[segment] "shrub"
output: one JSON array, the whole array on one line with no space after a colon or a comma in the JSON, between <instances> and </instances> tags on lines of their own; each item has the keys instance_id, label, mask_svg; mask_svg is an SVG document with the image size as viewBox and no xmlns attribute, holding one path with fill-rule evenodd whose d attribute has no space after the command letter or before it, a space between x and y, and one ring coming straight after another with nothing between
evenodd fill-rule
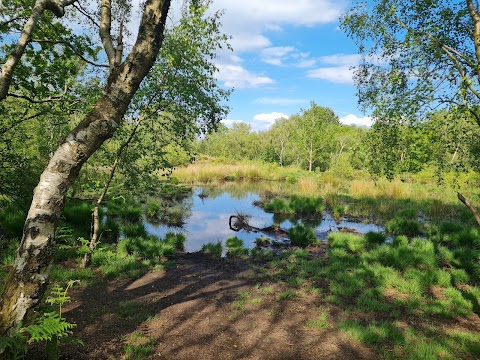
<instances>
[{"instance_id":1,"label":"shrub","mask_svg":"<svg viewBox=\"0 0 480 360\"><path fill-rule=\"evenodd\" d=\"M236 258L248 255L249 252L248 249L244 248L243 240L242 240L237 237L231 237L226 240L227 254L227 256L234 258Z\"/></svg>"},{"instance_id":2,"label":"shrub","mask_svg":"<svg viewBox=\"0 0 480 360\"><path fill-rule=\"evenodd\" d=\"M124 237L138 237L147 236L147 235L144 224L140 222L136 222L138 223L127 223L122 225L122 232Z\"/></svg>"},{"instance_id":3,"label":"shrub","mask_svg":"<svg viewBox=\"0 0 480 360\"><path fill-rule=\"evenodd\" d=\"M388 232L394 235L405 235L411 237L417 236L422 234L422 227L419 221L397 217L386 223L385 227Z\"/></svg>"},{"instance_id":4,"label":"shrub","mask_svg":"<svg viewBox=\"0 0 480 360\"><path fill-rule=\"evenodd\" d=\"M305 247L309 245L318 243L319 241L316 236L313 228L307 227L301 224L299 224L289 229L288 234L292 245L296 246Z\"/></svg>"},{"instance_id":5,"label":"shrub","mask_svg":"<svg viewBox=\"0 0 480 360\"><path fill-rule=\"evenodd\" d=\"M407 236L403 235L399 235L394 238L393 241L392 245L396 247L404 247L408 245L408 240Z\"/></svg>"},{"instance_id":6,"label":"shrub","mask_svg":"<svg viewBox=\"0 0 480 360\"><path fill-rule=\"evenodd\" d=\"M184 234L180 233L174 233L170 232L165 235L165 242L172 245L176 250L184 250L184 246L186 241L186 237Z\"/></svg>"},{"instance_id":7,"label":"shrub","mask_svg":"<svg viewBox=\"0 0 480 360\"><path fill-rule=\"evenodd\" d=\"M148 237L125 238L119 241L117 248L117 253L122 256L134 255L141 258L150 259L173 256L175 252L175 246L167 241L163 241L155 237L152 236Z\"/></svg>"},{"instance_id":8,"label":"shrub","mask_svg":"<svg viewBox=\"0 0 480 360\"><path fill-rule=\"evenodd\" d=\"M203 245L201 251L207 254L211 254L213 256L217 258L221 258L223 249L222 247L222 243L220 241L216 243L208 243Z\"/></svg>"},{"instance_id":9,"label":"shrub","mask_svg":"<svg viewBox=\"0 0 480 360\"><path fill-rule=\"evenodd\" d=\"M156 203L148 203L145 210L145 213L148 218L153 218L158 216L160 209L160 205Z\"/></svg>"},{"instance_id":10,"label":"shrub","mask_svg":"<svg viewBox=\"0 0 480 360\"><path fill-rule=\"evenodd\" d=\"M367 244L372 246L381 245L385 243L386 239L386 235L382 233L379 233L371 231L369 232L368 232L364 235L366 240Z\"/></svg>"}]
</instances>

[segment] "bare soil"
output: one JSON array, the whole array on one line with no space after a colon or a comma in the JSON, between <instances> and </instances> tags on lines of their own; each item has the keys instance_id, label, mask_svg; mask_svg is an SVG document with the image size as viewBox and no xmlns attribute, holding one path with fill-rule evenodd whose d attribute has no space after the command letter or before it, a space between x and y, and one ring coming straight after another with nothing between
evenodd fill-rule
<instances>
[{"instance_id":1,"label":"bare soil","mask_svg":"<svg viewBox=\"0 0 480 360\"><path fill-rule=\"evenodd\" d=\"M128 349L145 350L147 354L146 359L370 359L378 359L377 354L366 346L349 338L333 325L327 325L324 329L308 326L308 321L318 319L323 305L318 296L306 293L302 296L287 296L283 299L279 296L285 289L281 284L269 281L244 261L218 260L201 253L179 254L172 265L166 270L153 271L136 280L122 280L102 281L90 287L71 289L70 294L72 301L64 308L64 315L68 321L76 323L75 336L83 341L84 345L62 344L60 352L63 359L127 359ZM328 324L335 324L341 313L330 306L328 310Z\"/></svg>"}]
</instances>

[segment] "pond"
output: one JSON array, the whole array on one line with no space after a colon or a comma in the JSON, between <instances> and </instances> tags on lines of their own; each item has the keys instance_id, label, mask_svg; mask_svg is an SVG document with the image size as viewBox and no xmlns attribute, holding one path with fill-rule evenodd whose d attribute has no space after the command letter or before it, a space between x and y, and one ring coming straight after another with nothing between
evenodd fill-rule
<instances>
[{"instance_id":1,"label":"pond","mask_svg":"<svg viewBox=\"0 0 480 360\"><path fill-rule=\"evenodd\" d=\"M186 237L185 252L192 252L200 251L203 245L209 243L224 242L228 237L235 236L242 239L246 248L255 248L254 240L263 235L279 241L287 240L258 232L238 231L231 230L229 226L230 215L243 214L250 216L248 222L252 226L261 228L277 223L281 228L288 229L297 221L303 222L315 227L317 237L325 241L329 232L344 228L351 229L359 233L376 232L384 232L384 227L371 223L365 223L343 219L336 221L328 211L324 211L322 218L317 220L313 223L309 220L299 218L295 219L279 216L266 212L261 208L253 204L261 200L261 189L247 189L243 191L239 188L221 189L202 187L195 187L192 192L191 196L181 200L175 206L188 213L182 220L182 226L168 226L160 222L145 221L145 227L148 234L163 237L167 232L184 233Z\"/></svg>"}]
</instances>

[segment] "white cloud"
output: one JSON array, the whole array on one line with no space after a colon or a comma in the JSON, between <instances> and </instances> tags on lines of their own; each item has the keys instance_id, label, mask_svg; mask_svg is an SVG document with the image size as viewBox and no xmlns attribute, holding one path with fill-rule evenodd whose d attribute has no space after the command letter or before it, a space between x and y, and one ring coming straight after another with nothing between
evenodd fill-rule
<instances>
[{"instance_id":1,"label":"white cloud","mask_svg":"<svg viewBox=\"0 0 480 360\"><path fill-rule=\"evenodd\" d=\"M231 34L233 38L232 44L235 50L240 51L256 50L270 45L270 40L264 36L264 31L268 30L281 31L283 26L291 25L296 26L311 26L333 22L337 20L347 4L347 0L301 0L293 1L264 0L260 1L256 0L223 0L213 2L212 7L215 10L225 9L225 13L222 18L222 22L225 32Z\"/></svg>"},{"instance_id":2,"label":"white cloud","mask_svg":"<svg viewBox=\"0 0 480 360\"><path fill-rule=\"evenodd\" d=\"M256 99L254 102L258 104L271 105L285 105L283 106L291 105L295 105L300 104L307 103L307 100L303 99L293 98L274 98L263 97Z\"/></svg>"},{"instance_id":3,"label":"white cloud","mask_svg":"<svg viewBox=\"0 0 480 360\"><path fill-rule=\"evenodd\" d=\"M269 47L261 50L262 61L266 63L278 66L284 66L284 61L288 59L292 53L296 52L295 47L291 46L284 46L280 47Z\"/></svg>"},{"instance_id":4,"label":"white cloud","mask_svg":"<svg viewBox=\"0 0 480 360\"><path fill-rule=\"evenodd\" d=\"M289 116L283 113L275 112L271 112L273 113L264 113L258 114L253 117L253 122L251 123L253 132L254 131L262 131L267 130L274 124L276 119L283 118L288 118Z\"/></svg>"},{"instance_id":5,"label":"white cloud","mask_svg":"<svg viewBox=\"0 0 480 360\"><path fill-rule=\"evenodd\" d=\"M305 52L301 52L293 46L279 46L277 47L270 47L262 49L260 53L262 61L269 64L279 66L294 66L300 68L310 68L316 65L317 59L310 58L310 54Z\"/></svg>"},{"instance_id":6,"label":"white cloud","mask_svg":"<svg viewBox=\"0 0 480 360\"><path fill-rule=\"evenodd\" d=\"M217 76L218 80L222 81L226 87L244 88L249 87L258 87L263 85L272 84L274 83L274 80L268 77L260 75L255 74L247 70L243 67L239 65L231 64L217 64L219 71Z\"/></svg>"},{"instance_id":7,"label":"white cloud","mask_svg":"<svg viewBox=\"0 0 480 360\"><path fill-rule=\"evenodd\" d=\"M241 123L245 121L241 120L237 120L227 119L223 119L225 120L221 120L221 123L227 127L230 128L232 127L234 123Z\"/></svg>"},{"instance_id":8,"label":"white cloud","mask_svg":"<svg viewBox=\"0 0 480 360\"><path fill-rule=\"evenodd\" d=\"M299 61L296 65L296 67L303 68L308 68L312 67L316 65L317 61L313 59L306 59L308 60L303 60Z\"/></svg>"},{"instance_id":9,"label":"white cloud","mask_svg":"<svg viewBox=\"0 0 480 360\"><path fill-rule=\"evenodd\" d=\"M258 121L265 122L273 124L275 120L279 119L280 118L288 118L289 116L283 113L275 112L271 112L273 113L264 113L258 114L253 117L254 120Z\"/></svg>"},{"instance_id":10,"label":"white cloud","mask_svg":"<svg viewBox=\"0 0 480 360\"><path fill-rule=\"evenodd\" d=\"M320 68L312 70L307 73L307 77L320 79L329 81L334 83L345 84L353 84L353 71L350 67L346 66L341 66L337 67L328 67Z\"/></svg>"},{"instance_id":11,"label":"white cloud","mask_svg":"<svg viewBox=\"0 0 480 360\"><path fill-rule=\"evenodd\" d=\"M351 114L349 114L344 117L340 118L340 122L343 124L348 125L362 126L371 127L373 123L373 119L370 117L364 117L360 118L355 115Z\"/></svg>"},{"instance_id":12,"label":"white cloud","mask_svg":"<svg viewBox=\"0 0 480 360\"><path fill-rule=\"evenodd\" d=\"M361 60L361 55L357 54L332 54L334 55L325 56L318 58L322 63L328 65L337 65L335 66L321 67L307 72L307 77L325 80L335 83L344 84L354 84L353 75L353 67L359 64Z\"/></svg>"},{"instance_id":13,"label":"white cloud","mask_svg":"<svg viewBox=\"0 0 480 360\"><path fill-rule=\"evenodd\" d=\"M291 46L280 46L278 47L272 47L266 48L261 51L262 55L262 56L269 57L282 57L296 50L295 47Z\"/></svg>"},{"instance_id":14,"label":"white cloud","mask_svg":"<svg viewBox=\"0 0 480 360\"><path fill-rule=\"evenodd\" d=\"M324 56L320 58L321 62L329 65L344 66L353 66L359 64L359 63L361 59L361 55L359 54L333 54L335 55Z\"/></svg>"}]
</instances>

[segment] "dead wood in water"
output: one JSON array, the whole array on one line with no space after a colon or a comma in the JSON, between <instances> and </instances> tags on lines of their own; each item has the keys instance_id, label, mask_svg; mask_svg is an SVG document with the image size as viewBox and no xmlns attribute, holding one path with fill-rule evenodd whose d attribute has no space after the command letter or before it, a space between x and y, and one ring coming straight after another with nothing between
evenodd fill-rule
<instances>
[{"instance_id":1,"label":"dead wood in water","mask_svg":"<svg viewBox=\"0 0 480 360\"><path fill-rule=\"evenodd\" d=\"M236 215L231 215L229 219L229 225L230 229L237 232L241 230L257 232L261 232L269 234L283 235L288 236L288 231L275 225L271 225L266 227L261 228L250 225L247 221L246 216Z\"/></svg>"}]
</instances>

